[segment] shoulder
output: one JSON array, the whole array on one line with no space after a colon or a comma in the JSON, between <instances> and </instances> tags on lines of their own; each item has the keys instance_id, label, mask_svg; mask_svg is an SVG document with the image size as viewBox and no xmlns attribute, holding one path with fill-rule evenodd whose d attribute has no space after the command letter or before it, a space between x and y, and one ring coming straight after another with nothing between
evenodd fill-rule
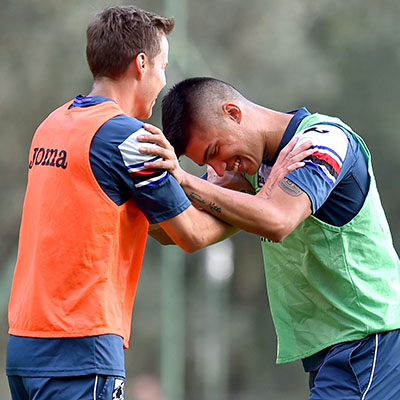
<instances>
[{"instance_id":1,"label":"shoulder","mask_svg":"<svg viewBox=\"0 0 400 400\"><path fill-rule=\"evenodd\" d=\"M122 158L136 156L140 155L139 148L141 144L137 139L138 135L143 131L143 123L137 119L123 115L119 115L109 120L100 127L93 139L90 150L92 155L98 154L97 155L104 160L117 157L117 160L120 160L122 154Z\"/></svg>"},{"instance_id":2,"label":"shoulder","mask_svg":"<svg viewBox=\"0 0 400 400\"><path fill-rule=\"evenodd\" d=\"M334 124L326 123L322 122L308 127L296 133L295 137L298 137L300 143L310 140L316 149L329 150L333 151L335 153L343 160L346 154L348 143L352 136L347 130Z\"/></svg>"},{"instance_id":3,"label":"shoulder","mask_svg":"<svg viewBox=\"0 0 400 400\"><path fill-rule=\"evenodd\" d=\"M300 131L295 135L298 139L297 146L306 141L311 141L313 144L312 148L314 151L311 156L305 160L307 166L311 168L316 169L321 173L324 178L328 180L333 187L341 171L348 152L349 143L352 135L345 129L333 124L327 123L319 123L308 127Z\"/></svg>"},{"instance_id":4,"label":"shoulder","mask_svg":"<svg viewBox=\"0 0 400 400\"><path fill-rule=\"evenodd\" d=\"M126 165L130 165L146 161L142 159L139 150L140 144L137 140L137 135L143 130L143 123L140 121L125 115L119 115L109 120L100 127L93 138L90 149L90 159L92 167L95 171L101 170L103 175L109 177L115 174L120 175L126 175ZM99 180L100 175L96 176Z\"/></svg>"},{"instance_id":5,"label":"shoulder","mask_svg":"<svg viewBox=\"0 0 400 400\"><path fill-rule=\"evenodd\" d=\"M100 127L95 136L94 139L103 141L113 145L117 146L122 143L133 134L138 134L141 129L143 129L143 123L137 119L124 115L119 115L109 120Z\"/></svg>"}]
</instances>

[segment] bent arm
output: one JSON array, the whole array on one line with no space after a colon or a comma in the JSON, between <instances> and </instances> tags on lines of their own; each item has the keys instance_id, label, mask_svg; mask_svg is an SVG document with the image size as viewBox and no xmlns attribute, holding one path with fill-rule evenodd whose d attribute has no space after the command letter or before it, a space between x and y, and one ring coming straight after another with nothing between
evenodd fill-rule
<instances>
[{"instance_id":1,"label":"bent arm","mask_svg":"<svg viewBox=\"0 0 400 400\"><path fill-rule=\"evenodd\" d=\"M311 203L307 195L301 191L297 191L295 195L288 190L280 186L270 194L266 189L261 191L255 196L219 187L185 172L185 177L181 185L194 205L203 207L206 211L229 224L245 231L265 237L273 241L280 241L295 229L297 225L311 214Z\"/></svg>"},{"instance_id":2,"label":"bent arm","mask_svg":"<svg viewBox=\"0 0 400 400\"><path fill-rule=\"evenodd\" d=\"M269 239L273 241L280 241L293 231L299 223L311 214L311 204L308 196L297 187L291 187L291 183L287 180L284 188L283 184L269 196L266 190L259 192L256 196L219 187L200 178L190 175L183 187L194 205L203 209L209 213L210 220L204 217L207 213L192 207L176 217L159 224L162 226L156 230L150 231L149 234L164 245L176 243L186 251L193 252L233 235L240 229ZM212 215L226 222L220 225Z\"/></svg>"},{"instance_id":3,"label":"bent arm","mask_svg":"<svg viewBox=\"0 0 400 400\"><path fill-rule=\"evenodd\" d=\"M313 142L307 142L294 149L295 141L291 141L281 152L273 169L266 183L256 196L231 190L214 185L190 174L181 169L177 160L173 149L158 128L149 128L154 134L139 137L140 141L150 141L161 146L154 149L144 148L139 149L143 153L152 153L162 157L162 161L158 161L144 164L149 168L161 168L169 170L181 185L195 207L204 209L212 215L232 226L267 238L274 241L280 241L285 237L303 220L311 214L311 203L305 192L295 196L288 190L283 190L277 186L284 178L288 172L304 165L303 159L314 152L310 147Z\"/></svg>"}]
</instances>

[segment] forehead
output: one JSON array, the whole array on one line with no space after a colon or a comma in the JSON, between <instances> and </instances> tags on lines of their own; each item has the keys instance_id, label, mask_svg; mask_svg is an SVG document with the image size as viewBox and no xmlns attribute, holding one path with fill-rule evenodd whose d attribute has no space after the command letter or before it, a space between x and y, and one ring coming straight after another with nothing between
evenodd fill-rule
<instances>
[{"instance_id":1,"label":"forehead","mask_svg":"<svg viewBox=\"0 0 400 400\"><path fill-rule=\"evenodd\" d=\"M165 35L161 35L159 39L160 50L157 55L153 56L153 57L150 61L152 65L161 66L168 64L168 59L169 45L167 37Z\"/></svg>"},{"instance_id":2,"label":"forehead","mask_svg":"<svg viewBox=\"0 0 400 400\"><path fill-rule=\"evenodd\" d=\"M168 58L169 45L167 37L164 35L162 35L160 39L160 47L161 51L160 52L155 58L158 58L163 61L166 61Z\"/></svg>"}]
</instances>

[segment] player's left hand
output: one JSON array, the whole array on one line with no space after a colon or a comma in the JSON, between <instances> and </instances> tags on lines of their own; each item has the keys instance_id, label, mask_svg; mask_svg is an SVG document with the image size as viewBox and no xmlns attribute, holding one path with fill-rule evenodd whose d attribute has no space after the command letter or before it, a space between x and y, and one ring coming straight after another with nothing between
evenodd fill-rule
<instances>
[{"instance_id":1,"label":"player's left hand","mask_svg":"<svg viewBox=\"0 0 400 400\"><path fill-rule=\"evenodd\" d=\"M150 124L146 123L142 127L150 133L146 134L142 134L138 136L138 141L148 143L153 143L157 145L152 147L142 147L138 150L143 154L152 154L160 157L163 159L157 161L144 163L144 166L149 169L164 169L170 172L181 185L183 182L185 171L181 168L173 147L166 138L160 129Z\"/></svg>"},{"instance_id":2,"label":"player's left hand","mask_svg":"<svg viewBox=\"0 0 400 400\"><path fill-rule=\"evenodd\" d=\"M296 147L296 144L299 138L292 138L289 142L281 151L264 185L258 194L268 197L270 197L275 189L288 173L304 166L306 164L303 160L312 155L314 151L312 141L307 141Z\"/></svg>"}]
</instances>

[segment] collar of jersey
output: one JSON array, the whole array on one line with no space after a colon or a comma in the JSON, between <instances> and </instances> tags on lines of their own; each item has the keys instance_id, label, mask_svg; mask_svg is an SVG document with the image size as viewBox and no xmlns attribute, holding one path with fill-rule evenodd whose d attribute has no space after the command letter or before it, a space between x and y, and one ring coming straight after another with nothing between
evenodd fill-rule
<instances>
[{"instance_id":1,"label":"collar of jersey","mask_svg":"<svg viewBox=\"0 0 400 400\"><path fill-rule=\"evenodd\" d=\"M280 152L286 145L291 139L294 135L299 125L304 118L310 115L310 113L306 107L302 107L288 112L288 114L294 114L290 121L284 133L281 141L277 151L274 156L271 160L262 160L263 164L270 166L272 166L276 161Z\"/></svg>"}]
</instances>

